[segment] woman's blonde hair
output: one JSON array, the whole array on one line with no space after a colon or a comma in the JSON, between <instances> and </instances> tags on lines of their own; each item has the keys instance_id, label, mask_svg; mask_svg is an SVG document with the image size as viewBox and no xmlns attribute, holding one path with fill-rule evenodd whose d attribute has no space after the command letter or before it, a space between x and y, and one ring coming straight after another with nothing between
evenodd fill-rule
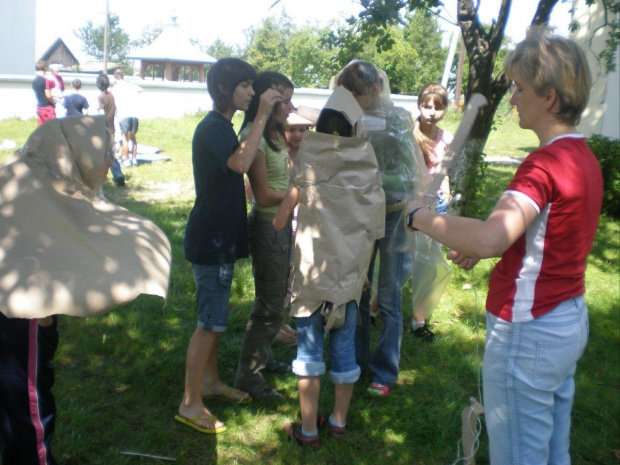
<instances>
[{"instance_id":1,"label":"woman's blonde hair","mask_svg":"<svg viewBox=\"0 0 620 465\"><path fill-rule=\"evenodd\" d=\"M511 80L517 74L533 87L534 91L539 95L543 95L547 88L554 88L560 100L560 107L555 115L561 122L574 126L578 124L582 113L587 105L590 93L591 83L591 75L585 54L575 42L567 38L554 34L548 26L530 26L527 31L526 38L516 46L506 59L504 68L507 75Z\"/></svg>"},{"instance_id":2,"label":"woman's blonde hair","mask_svg":"<svg viewBox=\"0 0 620 465\"><path fill-rule=\"evenodd\" d=\"M448 92L442 85L435 83L429 83L424 86L418 95L418 108L428 100L432 100L436 109L446 110L448 103ZM414 122L414 137L424 156L425 163L429 168L435 161L435 156L433 152L435 145L434 141L424 134L420 128L420 116Z\"/></svg>"}]
</instances>

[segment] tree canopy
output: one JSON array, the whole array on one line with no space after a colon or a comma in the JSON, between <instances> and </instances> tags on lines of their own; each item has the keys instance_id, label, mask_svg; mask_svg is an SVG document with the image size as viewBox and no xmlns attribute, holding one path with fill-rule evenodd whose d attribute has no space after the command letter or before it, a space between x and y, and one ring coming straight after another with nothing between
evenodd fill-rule
<instances>
[{"instance_id":1,"label":"tree canopy","mask_svg":"<svg viewBox=\"0 0 620 465\"><path fill-rule=\"evenodd\" d=\"M108 18L108 56L110 61L119 62L124 62L130 41L129 36L119 25L120 21L119 17L111 14ZM86 25L73 32L77 37L82 40L84 52L98 60L103 60L105 25L95 27L90 19Z\"/></svg>"}]
</instances>

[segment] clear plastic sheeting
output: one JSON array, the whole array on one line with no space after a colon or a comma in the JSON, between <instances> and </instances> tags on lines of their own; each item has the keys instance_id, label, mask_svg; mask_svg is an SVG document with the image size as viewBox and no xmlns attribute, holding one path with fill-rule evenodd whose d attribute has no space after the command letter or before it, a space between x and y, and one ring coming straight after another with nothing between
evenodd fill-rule
<instances>
[{"instance_id":1,"label":"clear plastic sheeting","mask_svg":"<svg viewBox=\"0 0 620 465\"><path fill-rule=\"evenodd\" d=\"M379 107L365 112L365 115L386 119L386 128L380 131L368 131L370 140L376 155L388 204L401 202L405 203L417 199L420 194L426 191L431 180L421 151L414 137L413 130L413 121L410 113L400 107L395 107L389 99L389 87L385 86L379 99L382 103ZM394 231L390 247L393 252L403 252L412 254L412 293L413 309L422 310L427 319L431 315L445 289L451 271L443 255L440 244L421 233L409 233L405 226L404 217L408 212L404 210Z\"/></svg>"},{"instance_id":2,"label":"clear plastic sheeting","mask_svg":"<svg viewBox=\"0 0 620 465\"><path fill-rule=\"evenodd\" d=\"M385 120L385 128L381 130L368 132L371 144L375 153L381 174L387 203L406 202L415 198L419 193L424 191L430 180L423 156L413 136L413 123L410 113L400 107L394 107L390 102L387 106L366 111L365 115Z\"/></svg>"}]
</instances>

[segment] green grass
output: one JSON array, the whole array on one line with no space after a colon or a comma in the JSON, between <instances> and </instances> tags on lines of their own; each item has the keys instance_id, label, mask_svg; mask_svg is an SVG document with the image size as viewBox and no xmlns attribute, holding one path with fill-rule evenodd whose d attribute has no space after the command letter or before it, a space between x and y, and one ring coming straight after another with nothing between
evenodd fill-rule
<instances>
[{"instance_id":1,"label":"green grass","mask_svg":"<svg viewBox=\"0 0 620 465\"><path fill-rule=\"evenodd\" d=\"M192 205L192 195L182 189L163 199L151 194L161 182L191 187L191 140L199 115L178 119L142 121L137 141L161 147L173 161L126 170L128 187L118 190L109 180L103 188L107 197L155 221L166 232L173 246L172 279L167 303L146 295L101 317L86 319L61 317L59 327L61 340L55 360L58 419L53 448L61 464L100 464L169 463L120 454L129 451L169 457L182 464L294 464L306 462L332 464L453 464L461 431L461 410L469 404L469 397L479 397L479 372L484 340L484 307L488 278L495 260L482 261L472 273L454 269L448 288L431 320L442 339L433 344L422 343L404 334L399 381L386 400L369 397L365 392L366 378L357 383L350 411L347 442L339 443L325 438L322 449L314 453L287 442L280 431L281 423L298 417L299 408L295 377L266 377L285 397L280 404L253 403L242 407L214 401L208 407L228 425L228 431L215 437L203 435L172 421L182 396L187 345L196 323L195 287L188 263L184 260L182 244L185 224ZM590 310L591 335L588 348L578 368L572 435L572 457L575 464L617 464L620 445L620 413L619 236L618 223L602 217L587 273L587 300ZM220 338L219 369L224 382L232 383L241 341L254 293L249 260L241 260L236 266L228 331ZM514 119L506 117L489 138L487 154L524 156L536 143L535 137L519 129ZM486 170L485 190L488 213L515 171L514 167L492 166ZM36 125L34 121L0 120L0 139L10 138L22 145ZM329 411L333 402L333 387L326 377L321 388L320 411ZM277 359L289 361L295 357L295 349L273 343ZM480 449L475 462L488 464L487 443L483 419ZM403 290L406 323L410 320L410 284ZM378 337L380 326L372 331L374 341ZM0 160L10 152L2 151Z\"/></svg>"}]
</instances>

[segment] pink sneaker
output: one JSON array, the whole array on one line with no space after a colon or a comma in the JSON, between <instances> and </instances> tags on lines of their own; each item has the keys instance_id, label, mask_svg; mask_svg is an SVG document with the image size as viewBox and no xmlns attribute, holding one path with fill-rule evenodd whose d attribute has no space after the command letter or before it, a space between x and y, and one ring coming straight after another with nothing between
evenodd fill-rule
<instances>
[{"instance_id":1,"label":"pink sneaker","mask_svg":"<svg viewBox=\"0 0 620 465\"><path fill-rule=\"evenodd\" d=\"M367 390L368 393L377 396L382 397L386 397L389 393L390 387L377 383L375 383L371 382Z\"/></svg>"}]
</instances>

